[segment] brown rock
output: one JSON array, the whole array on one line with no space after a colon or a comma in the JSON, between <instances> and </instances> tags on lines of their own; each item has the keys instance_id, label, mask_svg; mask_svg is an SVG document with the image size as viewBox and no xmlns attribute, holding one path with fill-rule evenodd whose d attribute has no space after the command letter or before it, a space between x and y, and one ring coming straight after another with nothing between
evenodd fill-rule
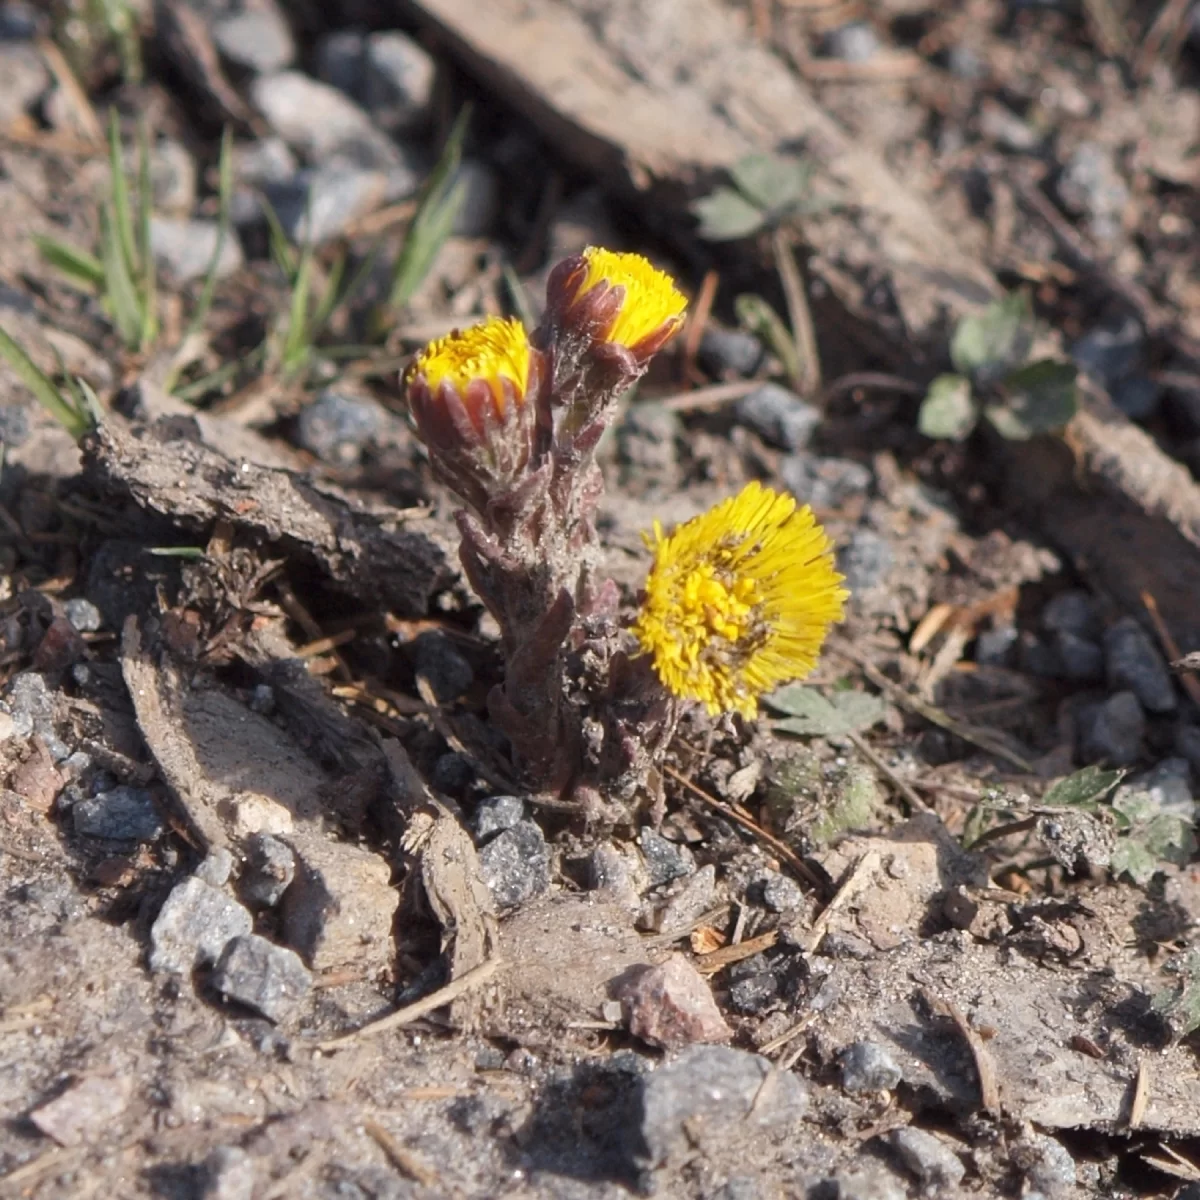
<instances>
[{"instance_id":1,"label":"brown rock","mask_svg":"<svg viewBox=\"0 0 1200 1200\"><path fill-rule=\"evenodd\" d=\"M717 1006L707 983L686 958L677 953L658 966L635 969L628 973L616 991L630 1032L650 1044L669 1049L695 1043L719 1043L727 1041L732 1035Z\"/></svg>"}]
</instances>

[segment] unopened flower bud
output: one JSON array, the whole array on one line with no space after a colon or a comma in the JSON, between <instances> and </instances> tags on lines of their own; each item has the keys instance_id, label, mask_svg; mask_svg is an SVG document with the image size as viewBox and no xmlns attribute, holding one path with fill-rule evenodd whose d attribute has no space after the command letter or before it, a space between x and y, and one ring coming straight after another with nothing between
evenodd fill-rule
<instances>
[{"instance_id":1,"label":"unopened flower bud","mask_svg":"<svg viewBox=\"0 0 1200 1200\"><path fill-rule=\"evenodd\" d=\"M491 318L480 324L435 340L416 356L404 376L407 399L416 430L429 451L431 462L443 481L479 511L518 481L531 456L536 421L535 402L542 380L541 356L530 344L523 325L515 319Z\"/></svg>"}]
</instances>

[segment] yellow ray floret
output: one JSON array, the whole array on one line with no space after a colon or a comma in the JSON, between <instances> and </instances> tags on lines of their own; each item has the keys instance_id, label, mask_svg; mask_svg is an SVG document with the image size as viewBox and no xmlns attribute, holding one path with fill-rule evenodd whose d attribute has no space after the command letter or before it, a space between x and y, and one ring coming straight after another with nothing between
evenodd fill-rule
<instances>
[{"instance_id":1,"label":"yellow ray floret","mask_svg":"<svg viewBox=\"0 0 1200 1200\"><path fill-rule=\"evenodd\" d=\"M442 382L447 382L461 394L473 380L479 379L488 383L495 398L498 412L504 413L505 395L502 380L507 379L513 386L518 399L523 398L528 385L530 369L530 347L525 328L519 320L493 317L477 325L432 341L417 357L411 370L424 375L431 390L435 392Z\"/></svg>"},{"instance_id":2,"label":"yellow ray floret","mask_svg":"<svg viewBox=\"0 0 1200 1200\"><path fill-rule=\"evenodd\" d=\"M807 506L798 510L794 498L752 482L738 495L678 527L669 537L656 521L652 543L655 558L646 583L644 600L633 630L664 686L677 697L703 702L710 714L734 711L753 718L759 697L782 683L805 677L813 668L830 625L841 620L847 593L835 568L830 540Z\"/></svg>"},{"instance_id":3,"label":"yellow ray floret","mask_svg":"<svg viewBox=\"0 0 1200 1200\"><path fill-rule=\"evenodd\" d=\"M636 346L668 324L673 328L680 325L687 301L668 275L654 267L642 256L630 253L620 253L589 246L583 251L586 273L578 293L581 297L600 283L625 288L625 296L620 309L606 335L606 340L628 347Z\"/></svg>"}]
</instances>

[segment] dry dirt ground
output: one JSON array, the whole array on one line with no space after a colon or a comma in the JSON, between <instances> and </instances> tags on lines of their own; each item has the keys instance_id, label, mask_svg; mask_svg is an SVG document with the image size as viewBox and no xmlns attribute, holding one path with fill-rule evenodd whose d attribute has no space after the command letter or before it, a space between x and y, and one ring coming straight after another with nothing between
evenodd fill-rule
<instances>
[{"instance_id":1,"label":"dry dirt ground","mask_svg":"<svg viewBox=\"0 0 1200 1200\"><path fill-rule=\"evenodd\" d=\"M1198 648L1200 401L1200 10L1187 3L750 4L655 8L564 0L515 7L508 35L540 20L537 62L512 59L503 28L474 41L454 0L397 7L199 0L138 4L0 2L0 325L46 373L91 384L104 415L77 443L0 363L0 1197L704 1197L713 1200L1200 1196L1200 1087L1190 1026L1200 1020L1200 869L1192 830L1200 745L1199 689L1167 661ZM827 524L854 595L805 696L752 722L685 717L665 763L666 803L581 812L521 794L485 703L502 665L495 631L457 567L452 498L437 487L404 418L397 371L424 340L483 313L539 305L548 266L591 242L646 251L675 273L700 315L629 401L605 450L604 561L630 615L648 562L642 531L690 517L755 478L792 490ZM643 129L622 151L601 91L618 77L698 130L718 112L733 149L797 150L768 137L785 84L814 112L804 153L854 152L853 179L902 182L767 222L761 233L719 245L697 239L685 206L714 164L681 166ZM1063 434L1017 445L983 427L957 441L917 433L919 397L949 362L954 324L1000 290L1027 290L1047 352L1080 368L1081 412ZM111 176L103 134L111 109L128 147L150 120L160 334L135 351L121 343L110 293L88 293L49 264L41 238L95 248ZM475 105L460 173L467 199L454 232L412 298L380 324L392 263L456 110ZM360 288L318 330L296 324L298 253L273 248L264 195L289 236L313 228L313 307L363 267ZM233 226L210 313L185 340L216 242L219 138L234 134ZM724 113L698 46L717 24L764 72L739 79ZM545 83L559 30L563 58L591 55L587 88ZM754 317L764 299L793 324L784 340ZM805 275L778 280L782 230ZM811 343L820 355L790 372L787 349Z\"/></svg>"}]
</instances>

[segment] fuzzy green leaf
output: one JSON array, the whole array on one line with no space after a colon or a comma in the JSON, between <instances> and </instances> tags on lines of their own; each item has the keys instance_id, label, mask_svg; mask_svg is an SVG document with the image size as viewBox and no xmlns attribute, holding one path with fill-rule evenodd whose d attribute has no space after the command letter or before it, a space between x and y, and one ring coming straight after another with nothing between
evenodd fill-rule
<instances>
[{"instance_id":1,"label":"fuzzy green leaf","mask_svg":"<svg viewBox=\"0 0 1200 1200\"><path fill-rule=\"evenodd\" d=\"M957 372L967 375L1009 369L1023 360L1032 342L1032 318L1027 297L1020 291L992 303L980 314L963 318L956 327L950 346L951 358Z\"/></svg>"},{"instance_id":2,"label":"fuzzy green leaf","mask_svg":"<svg viewBox=\"0 0 1200 1200\"><path fill-rule=\"evenodd\" d=\"M809 189L813 173L812 164L798 158L755 153L742 159L732 167L730 174L737 188L745 198L762 210L784 210L798 205L805 197Z\"/></svg>"},{"instance_id":3,"label":"fuzzy green leaf","mask_svg":"<svg viewBox=\"0 0 1200 1200\"><path fill-rule=\"evenodd\" d=\"M989 405L985 410L987 418L1002 436L1010 440L1025 440L1036 435L1061 430L1071 419L1077 410L1076 370L1073 364L1046 359L1028 364L1008 374L1001 383L1005 399L1000 403Z\"/></svg>"},{"instance_id":4,"label":"fuzzy green leaf","mask_svg":"<svg viewBox=\"0 0 1200 1200\"><path fill-rule=\"evenodd\" d=\"M715 242L739 240L760 232L766 226L766 215L762 209L733 188L719 187L708 195L693 202L690 210L699 220L698 234L702 239Z\"/></svg>"},{"instance_id":5,"label":"fuzzy green leaf","mask_svg":"<svg viewBox=\"0 0 1200 1200\"><path fill-rule=\"evenodd\" d=\"M809 827L808 834L816 845L826 845L844 832L869 827L882 800L879 786L872 771L861 763L853 763L848 767L845 777L836 788L832 801Z\"/></svg>"},{"instance_id":6,"label":"fuzzy green leaf","mask_svg":"<svg viewBox=\"0 0 1200 1200\"><path fill-rule=\"evenodd\" d=\"M764 700L774 710L787 714L787 718L776 723L775 731L806 736L836 738L863 732L882 720L886 713L886 704L878 696L856 691L837 691L828 699L814 689L796 683L780 689Z\"/></svg>"},{"instance_id":7,"label":"fuzzy green leaf","mask_svg":"<svg viewBox=\"0 0 1200 1200\"><path fill-rule=\"evenodd\" d=\"M961 374L942 374L933 380L921 405L918 420L918 429L925 437L958 441L967 437L975 426L978 416L977 408L973 400L970 381Z\"/></svg>"},{"instance_id":8,"label":"fuzzy green leaf","mask_svg":"<svg viewBox=\"0 0 1200 1200\"><path fill-rule=\"evenodd\" d=\"M1100 801L1118 784L1125 774L1123 770L1108 770L1092 765L1056 781L1043 796L1042 803L1045 807L1075 807L1091 809L1097 807Z\"/></svg>"}]
</instances>

